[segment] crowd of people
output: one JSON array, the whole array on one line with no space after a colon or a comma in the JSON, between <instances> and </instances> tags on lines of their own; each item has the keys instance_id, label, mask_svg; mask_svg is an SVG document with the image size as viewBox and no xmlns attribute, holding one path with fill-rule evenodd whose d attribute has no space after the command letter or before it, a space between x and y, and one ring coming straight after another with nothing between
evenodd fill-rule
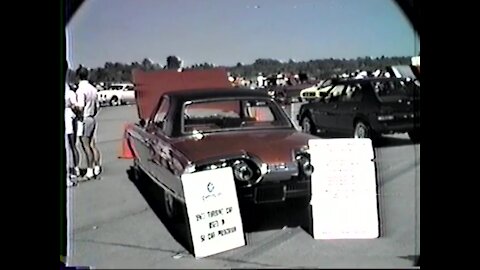
<instances>
[{"instance_id":1,"label":"crowd of people","mask_svg":"<svg viewBox=\"0 0 480 270\"><path fill-rule=\"evenodd\" d=\"M234 87L245 87L253 89L261 88L265 88L273 86L288 86L306 83L310 81L316 81L316 78L311 78L305 73L297 73L295 74L291 73L279 72L275 74L264 75L263 73L258 73L258 76L254 79L247 79L241 76L236 76L232 74L228 73L228 78ZM358 79L376 77L389 77L394 76L391 71L378 69L374 71L356 70L350 73L345 73L341 74L333 75L332 78L353 78Z\"/></svg>"},{"instance_id":2,"label":"crowd of people","mask_svg":"<svg viewBox=\"0 0 480 270\"><path fill-rule=\"evenodd\" d=\"M256 78L247 79L244 77L235 75L228 72L228 79L234 87L245 87L253 89L270 87L271 86L287 86L305 83L309 80L307 74L301 72L296 74L283 72L279 72L275 74L264 75L261 71Z\"/></svg>"},{"instance_id":3,"label":"crowd of people","mask_svg":"<svg viewBox=\"0 0 480 270\"><path fill-rule=\"evenodd\" d=\"M79 140L80 150L82 150L86 159L87 168L86 173L83 177L87 180L93 179L97 179L101 172L100 159L100 152L96 145L96 134L97 124L96 119L100 106L97 94L98 89L88 82L89 71L82 67L77 70L77 75L80 80L77 89L71 89L67 83L65 83L65 132L67 167L67 187L75 186L82 175L79 167L80 161L79 149L77 147L77 139Z\"/></svg>"}]
</instances>

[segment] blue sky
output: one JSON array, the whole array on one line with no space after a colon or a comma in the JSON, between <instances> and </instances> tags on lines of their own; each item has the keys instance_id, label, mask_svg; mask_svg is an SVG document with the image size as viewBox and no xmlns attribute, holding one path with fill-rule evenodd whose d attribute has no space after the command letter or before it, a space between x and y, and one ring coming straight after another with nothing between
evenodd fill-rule
<instances>
[{"instance_id":1,"label":"blue sky","mask_svg":"<svg viewBox=\"0 0 480 270\"><path fill-rule=\"evenodd\" d=\"M418 54L420 43L418 37L402 12L393 1L387 0L86 0L67 27L70 66L75 68L80 64L91 68L103 66L106 61L128 63L148 58L165 66L167 55L175 55L181 58L187 65L208 62L218 65L235 65L238 61L247 64L258 58L271 58L287 61L291 59L298 61L328 58L345 58L389 56L412 56Z\"/></svg>"}]
</instances>

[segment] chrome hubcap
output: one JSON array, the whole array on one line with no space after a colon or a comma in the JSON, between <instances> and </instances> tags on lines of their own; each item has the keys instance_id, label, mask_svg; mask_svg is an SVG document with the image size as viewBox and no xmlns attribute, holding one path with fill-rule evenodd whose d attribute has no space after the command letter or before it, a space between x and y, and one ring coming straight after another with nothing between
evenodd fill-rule
<instances>
[{"instance_id":1,"label":"chrome hubcap","mask_svg":"<svg viewBox=\"0 0 480 270\"><path fill-rule=\"evenodd\" d=\"M366 138L367 136L367 132L366 127L362 124L358 124L356 128L355 134L355 138Z\"/></svg>"}]
</instances>

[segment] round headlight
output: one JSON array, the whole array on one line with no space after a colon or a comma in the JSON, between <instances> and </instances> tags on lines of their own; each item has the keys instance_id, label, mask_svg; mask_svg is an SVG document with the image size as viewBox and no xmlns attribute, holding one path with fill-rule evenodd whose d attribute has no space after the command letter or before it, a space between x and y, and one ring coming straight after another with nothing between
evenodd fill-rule
<instances>
[{"instance_id":1,"label":"round headlight","mask_svg":"<svg viewBox=\"0 0 480 270\"><path fill-rule=\"evenodd\" d=\"M233 166L233 170L235 178L241 181L250 181L254 177L254 173L253 171L247 163L243 161L236 161Z\"/></svg>"},{"instance_id":2,"label":"round headlight","mask_svg":"<svg viewBox=\"0 0 480 270\"><path fill-rule=\"evenodd\" d=\"M313 172L314 169L312 165L311 164L310 160L307 156L303 155L298 155L296 159L298 163L300 170L307 176L311 176Z\"/></svg>"}]
</instances>

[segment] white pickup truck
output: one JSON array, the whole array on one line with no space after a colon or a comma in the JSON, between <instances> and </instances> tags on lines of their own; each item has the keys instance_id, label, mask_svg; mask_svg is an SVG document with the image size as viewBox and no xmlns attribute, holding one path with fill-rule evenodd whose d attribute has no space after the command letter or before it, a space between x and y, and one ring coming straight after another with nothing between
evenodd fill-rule
<instances>
[{"instance_id":1,"label":"white pickup truck","mask_svg":"<svg viewBox=\"0 0 480 270\"><path fill-rule=\"evenodd\" d=\"M135 96L134 85L129 83L118 83L116 84L112 84L108 89L104 90L99 90L97 94L101 105L105 105L116 106L124 104L135 103Z\"/></svg>"}]
</instances>

